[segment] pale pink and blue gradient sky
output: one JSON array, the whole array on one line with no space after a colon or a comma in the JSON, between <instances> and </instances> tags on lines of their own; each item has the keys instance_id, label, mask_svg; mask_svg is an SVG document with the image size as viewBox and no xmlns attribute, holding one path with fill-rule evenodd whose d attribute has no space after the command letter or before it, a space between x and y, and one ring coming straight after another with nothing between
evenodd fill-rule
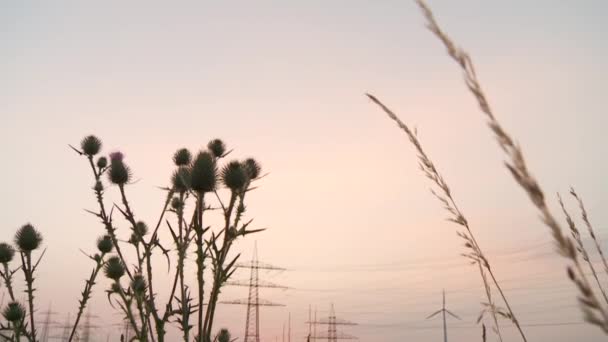
<instances>
[{"instance_id":1,"label":"pale pink and blue gradient sky","mask_svg":"<svg viewBox=\"0 0 608 342\"><path fill-rule=\"evenodd\" d=\"M478 274L459 257L462 247L439 205L428 192L428 183L418 170L415 156L404 136L363 95L367 90L377 95L419 130L422 141L452 187L458 201L490 258L521 321L533 324L580 322L572 289L552 249L549 234L505 170L499 152L457 70L435 38L424 29L422 17L412 1L321 1L131 2L108 1L101 3L59 1L38 3L12 1L0 3L0 149L3 185L2 239L7 241L21 224L30 221L44 233L48 253L41 268L38 298L44 308L50 300L62 315L75 309L78 292L92 265L78 250L91 251L102 227L81 209L95 207L87 165L66 147L92 132L104 140L106 152L121 149L139 181L129 188L137 215L151 223L163 203L158 187L167 184L172 168L170 157L182 145L195 149L220 136L241 156L255 155L270 173L250 200L250 212L259 226L271 228L257 237L261 259L290 268L289 272L268 275L270 280L294 287L288 291L263 291L262 296L289 306L262 311L262 336L269 342L279 335L290 310L295 340L304 340L308 305L317 306L322 316L333 301L339 316L362 324L348 331L366 341L436 341L442 336L438 323L423 320L440 305L440 291L445 286L451 308L466 320L449 332L455 341L479 339L479 328L472 328L483 297ZM529 162L549 195L575 185L585 200L599 235L608 241L607 190L605 81L608 77L607 2L436 0L430 2L444 28L474 56L480 77L500 119L523 145ZM585 325L526 327L531 341L599 341L604 337ZM245 307L220 307L220 323L242 338ZM107 306L102 281L96 289L92 305L108 324L120 320ZM245 288L226 288L224 299L246 297ZM248 258L254 242L246 241L238 247ZM517 340L513 330L505 328L509 340Z\"/></svg>"}]
</instances>

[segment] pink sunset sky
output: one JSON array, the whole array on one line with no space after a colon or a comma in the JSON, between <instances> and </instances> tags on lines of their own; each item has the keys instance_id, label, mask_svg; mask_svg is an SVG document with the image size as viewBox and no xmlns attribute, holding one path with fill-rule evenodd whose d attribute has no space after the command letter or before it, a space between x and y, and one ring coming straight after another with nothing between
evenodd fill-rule
<instances>
[{"instance_id":1,"label":"pink sunset sky","mask_svg":"<svg viewBox=\"0 0 608 342\"><path fill-rule=\"evenodd\" d=\"M449 308L464 319L450 322L450 337L455 341L480 340L480 327L475 324L484 296L478 271L459 255L465 250L441 207L428 191L430 184L418 169L416 156L405 136L363 94L368 91L377 96L417 129L425 148L442 172L498 275L531 341L605 341L598 329L583 324L572 284L566 279L564 263L553 250L551 236L502 164L502 156L456 66L424 25L424 20L413 1L266 1L102 2L5 2L0 5L0 149L4 197L0 241L10 241L18 227L30 221L44 234L47 251L36 280L40 319L50 302L60 324L76 310L79 293L93 265L79 250L92 252L103 227L82 209L95 209L90 169L68 146L93 133L104 141L104 153L121 150L137 181L127 187L136 215L148 223L157 220L165 195L158 187L168 186L173 168L172 153L183 146L196 152L214 138L222 138L239 158L255 156L268 174L249 198L248 216L267 231L237 244L244 261L250 259L255 239L261 260L284 267L289 271L262 274L265 279L291 287L287 290L261 290L261 297L287 306L260 310L263 342L281 340L282 328L291 312L293 341L305 341L309 304L325 317L332 302L339 317L360 324L343 330L363 341L437 341L442 338L441 323L424 319L441 306L441 291L445 288ZM531 167L557 210L554 194L574 186L583 197L600 239L608 241L606 130L608 125L605 82L608 78L607 1L560 2L549 0L527 1L429 0L442 26L473 55L482 82L500 120L521 143ZM120 322L120 315L109 307L104 290L110 285L104 278L95 289L91 306L101 326ZM245 324L245 306L219 306L217 327L228 327L241 342ZM161 298L167 295L166 263L159 256L156 287ZM247 288L226 287L220 299L246 298ZM117 340L116 326L95 331L96 341ZM505 341L517 340L516 332L505 320ZM575 201L563 196L577 220ZM108 199L119 200L116 189L108 190ZM121 221L119 227L127 237L127 224ZM244 271L234 278L248 279Z\"/></svg>"}]
</instances>

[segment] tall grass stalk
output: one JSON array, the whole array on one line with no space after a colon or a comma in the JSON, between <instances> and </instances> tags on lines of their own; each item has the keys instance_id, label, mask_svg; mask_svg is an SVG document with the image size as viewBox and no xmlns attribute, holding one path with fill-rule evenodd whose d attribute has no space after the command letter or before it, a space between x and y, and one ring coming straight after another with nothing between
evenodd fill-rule
<instances>
[{"instance_id":1,"label":"tall grass stalk","mask_svg":"<svg viewBox=\"0 0 608 342\"><path fill-rule=\"evenodd\" d=\"M559 193L557 195L559 204L565 217L565 219L571 232L572 237L576 243L576 249L580 254L583 260L587 263L589 268L604 299L607 304L608 302L608 298L599 279L593 263L590 258L589 254L583 242L581 237L580 232L568 211L567 210Z\"/></svg>"},{"instance_id":2,"label":"tall grass stalk","mask_svg":"<svg viewBox=\"0 0 608 342\"><path fill-rule=\"evenodd\" d=\"M425 176L433 182L440 192L431 189L432 194L439 200L445 209L452 216L447 219L464 228L464 231L457 231L458 236L465 240L465 247L470 251L462 255L477 264L481 275L488 302L484 311L489 311L493 319L498 337L502 342L502 337L498 323L497 314L509 318L517 327L524 341L526 341L526 338L513 311L496 278L487 257L484 254L472 231L468 221L455 202L451 189L432 161L424 150L417 136L417 133L411 129L391 110L373 95L367 93L367 96L385 112L398 126L406 134L418 153L419 165ZM501 311L494 303L490 284L486 272L489 274L494 285L499 292L507 308L507 312Z\"/></svg>"},{"instance_id":3,"label":"tall grass stalk","mask_svg":"<svg viewBox=\"0 0 608 342\"><path fill-rule=\"evenodd\" d=\"M577 200L583 221L585 224L590 235L594 242L597 251L599 255L603 265L604 270L608 276L608 263L606 259L598 237L596 235L592 225L589 220L588 214L581 197L577 193L574 188L570 188L570 194Z\"/></svg>"},{"instance_id":4,"label":"tall grass stalk","mask_svg":"<svg viewBox=\"0 0 608 342\"><path fill-rule=\"evenodd\" d=\"M505 165L519 186L527 193L530 200L539 213L544 224L549 228L556 245L559 254L568 259L570 263L567 267L567 275L576 286L579 292L579 300L584 317L587 322L597 326L608 334L608 311L599 300L584 271L574 244L570 238L565 234L561 226L548 207L544 193L539 183L532 175L524 158L522 149L506 131L498 121L480 84L471 58L467 53L456 45L439 27L430 9L423 0L415 0L422 11L427 21L427 27L443 44L448 54L458 65L462 71L465 84L476 100L482 112L485 116L489 127L506 157Z\"/></svg>"}]
</instances>

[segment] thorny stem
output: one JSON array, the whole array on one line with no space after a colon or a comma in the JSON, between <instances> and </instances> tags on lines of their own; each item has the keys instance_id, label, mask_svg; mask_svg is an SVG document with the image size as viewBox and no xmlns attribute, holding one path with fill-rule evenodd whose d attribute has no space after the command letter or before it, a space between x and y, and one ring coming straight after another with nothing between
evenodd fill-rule
<instances>
[{"instance_id":1,"label":"thorny stem","mask_svg":"<svg viewBox=\"0 0 608 342\"><path fill-rule=\"evenodd\" d=\"M71 342L74 338L78 325L87 303L91 296L92 289L95 282L97 276L104 264L103 258L105 254L101 254L100 258L96 261L96 265L91 274L90 278L86 282L85 287L82 293L82 299L80 303L77 315L71 333L67 342Z\"/></svg>"},{"instance_id":2,"label":"thorny stem","mask_svg":"<svg viewBox=\"0 0 608 342\"><path fill-rule=\"evenodd\" d=\"M143 306L143 302L144 298L143 297L139 295L135 295L136 302L139 313L141 324L141 331L140 336L147 336L148 334L147 328L149 323L149 320L145 317L147 317L146 311Z\"/></svg>"},{"instance_id":3,"label":"thorny stem","mask_svg":"<svg viewBox=\"0 0 608 342\"><path fill-rule=\"evenodd\" d=\"M136 334L136 339L141 341L145 341L146 336L142 336L135 320L133 314L130 301L128 300L120 283L117 279L115 282L118 292L120 296L123 301L125 313L128 319Z\"/></svg>"},{"instance_id":4,"label":"thorny stem","mask_svg":"<svg viewBox=\"0 0 608 342\"><path fill-rule=\"evenodd\" d=\"M96 188L95 193L96 197L100 210L99 216L103 223L109 236L111 237L113 245L117 253L124 265L128 265L122 253L115 231L115 229L112 225L111 218L108 216L103 199L103 190L97 189ZM88 160L94 175L96 182L100 182L101 171L98 173L96 168L94 164L92 156L88 156ZM134 279L128 267L124 267L130 280Z\"/></svg>"},{"instance_id":5,"label":"thorny stem","mask_svg":"<svg viewBox=\"0 0 608 342\"><path fill-rule=\"evenodd\" d=\"M124 185L119 184L119 188L123 204L125 207L126 215L125 215L127 219L132 226L133 232L136 232L136 228L137 224L133 213L130 207L128 200L127 201ZM136 249L138 261L138 268L139 272L142 272L143 264L144 260L144 256L141 255L139 247L139 243L143 243L145 251L147 248L146 244L142 237L136 233L138 241L134 241Z\"/></svg>"},{"instance_id":6,"label":"thorny stem","mask_svg":"<svg viewBox=\"0 0 608 342\"><path fill-rule=\"evenodd\" d=\"M203 229L204 231L203 222L204 198L204 192L199 192L197 199L197 206L196 210L197 216L195 228L196 235L197 255L197 269L198 291L198 337L197 335L198 342L201 342L203 338L203 324L204 284L203 273L204 271L205 253L203 249Z\"/></svg>"},{"instance_id":7,"label":"thorny stem","mask_svg":"<svg viewBox=\"0 0 608 342\"><path fill-rule=\"evenodd\" d=\"M187 298L184 276L184 263L189 240L190 229L187 229L184 233L184 194L182 191L179 198L182 206L177 209L178 225L178 236L176 242L178 250L178 266L172 292L174 294L177 282L179 278L181 310L181 328L183 333L184 341L189 341L189 333L190 329L189 322L189 309L186 302Z\"/></svg>"},{"instance_id":8,"label":"thorny stem","mask_svg":"<svg viewBox=\"0 0 608 342\"><path fill-rule=\"evenodd\" d=\"M2 275L3 278L7 288L11 301L15 301L15 298L12 285L12 280L13 272L9 269L8 264L9 263L3 263L4 271Z\"/></svg>"},{"instance_id":9,"label":"thorny stem","mask_svg":"<svg viewBox=\"0 0 608 342\"><path fill-rule=\"evenodd\" d=\"M224 265L229 249L234 238L230 232L232 214L238 197L241 205L244 200L244 190L241 195L237 196L237 192L233 191L232 190L228 208L224 210L225 222L224 233L224 237L221 249L219 255L215 261L214 280L208 308L205 320L205 334L206 342L210 342L215 311L220 290L224 280ZM238 222L241 216L241 213L237 211L234 221L233 228L237 229Z\"/></svg>"},{"instance_id":10,"label":"thorny stem","mask_svg":"<svg viewBox=\"0 0 608 342\"><path fill-rule=\"evenodd\" d=\"M22 324L17 324L13 323L13 327L14 341L20 341L20 333L22 329Z\"/></svg>"},{"instance_id":11,"label":"thorny stem","mask_svg":"<svg viewBox=\"0 0 608 342\"><path fill-rule=\"evenodd\" d=\"M32 338L32 342L36 342L36 335L34 313L34 297L33 293L35 290L33 287L33 276L31 256L31 251L27 251L25 252L21 252L22 266L23 271L26 279L28 300L29 308L30 322L30 326Z\"/></svg>"},{"instance_id":12,"label":"thorny stem","mask_svg":"<svg viewBox=\"0 0 608 342\"><path fill-rule=\"evenodd\" d=\"M145 313L152 315L155 322L157 334L160 342L164 341L164 337L165 333L164 326L165 321L161 318L156 308L155 299L155 295L153 289L153 276L151 256L155 241L154 241L157 237L157 231L163 218L172 197L172 191L170 191L164 204L160 217L149 242L146 242L137 232L136 234L139 241L136 241L139 268L140 272L142 270L144 261L146 262L146 273L148 284L148 290L149 296L148 303L145 307ZM123 204L125 208L126 216L135 233L137 224L134 215L127 198L124 186L121 184L119 187ZM140 242L142 244L144 250L143 255L140 255L139 246ZM144 307L138 303L138 310L143 310ZM152 331L150 328L150 335L153 339ZM140 312L140 316L144 314L144 312ZM142 327L142 331L146 328Z\"/></svg>"}]
</instances>

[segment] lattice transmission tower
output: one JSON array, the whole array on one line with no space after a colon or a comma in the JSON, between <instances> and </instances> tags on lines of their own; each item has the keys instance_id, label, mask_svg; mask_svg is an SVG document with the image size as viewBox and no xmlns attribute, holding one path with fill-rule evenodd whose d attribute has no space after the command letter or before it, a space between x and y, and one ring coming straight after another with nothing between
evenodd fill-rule
<instances>
[{"instance_id":1,"label":"lattice transmission tower","mask_svg":"<svg viewBox=\"0 0 608 342\"><path fill-rule=\"evenodd\" d=\"M47 310L43 312L40 313L44 315L45 315L45 319L43 323L42 324L42 330L40 340L42 342L48 342L49 338L49 334L53 325L57 325L59 323L51 318L59 313L52 311L51 307L53 306L50 302Z\"/></svg>"},{"instance_id":2,"label":"lattice transmission tower","mask_svg":"<svg viewBox=\"0 0 608 342\"><path fill-rule=\"evenodd\" d=\"M247 305L247 311L244 342L260 342L260 306L285 306L284 304L274 303L270 301L259 298L259 288L287 289L288 287L265 281L259 279L259 270L278 271L286 270L283 268L260 262L257 255L257 244L254 248L253 256L250 263L240 263L235 265L235 267L245 269L250 269L250 277L249 281L229 281L225 284L235 286L247 286L249 289L249 294L247 300L239 300L221 301L220 303L226 304Z\"/></svg>"},{"instance_id":3,"label":"lattice transmission tower","mask_svg":"<svg viewBox=\"0 0 608 342\"><path fill-rule=\"evenodd\" d=\"M336 342L339 340L357 340L358 338L349 334L338 331L338 326L354 326L358 324L352 322L337 318L335 312L333 303L331 304L329 317L317 320L315 311L315 319L312 321L308 320L309 328L309 341L327 340L329 342ZM322 333L317 333L316 325L327 325L327 331ZM312 334L310 331L312 326L313 330ZM310 318L310 312L309 315Z\"/></svg>"}]
</instances>

